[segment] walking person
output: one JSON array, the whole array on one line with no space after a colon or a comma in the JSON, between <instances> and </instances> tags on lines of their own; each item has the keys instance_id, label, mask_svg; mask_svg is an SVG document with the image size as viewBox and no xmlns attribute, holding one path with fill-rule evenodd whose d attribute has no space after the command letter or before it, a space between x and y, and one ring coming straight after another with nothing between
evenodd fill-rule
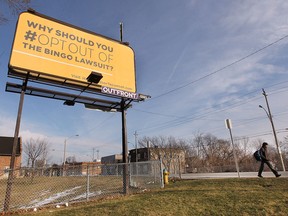
<instances>
[{"instance_id":1,"label":"walking person","mask_svg":"<svg viewBox=\"0 0 288 216\"><path fill-rule=\"evenodd\" d=\"M268 164L267 165L274 174L276 177L280 177L282 175L278 173L277 170L274 169L271 163L267 157L267 147L268 143L265 142L264 141L260 150L261 162L258 173L258 177L263 178L262 173L262 172L264 168L264 164Z\"/></svg>"}]
</instances>

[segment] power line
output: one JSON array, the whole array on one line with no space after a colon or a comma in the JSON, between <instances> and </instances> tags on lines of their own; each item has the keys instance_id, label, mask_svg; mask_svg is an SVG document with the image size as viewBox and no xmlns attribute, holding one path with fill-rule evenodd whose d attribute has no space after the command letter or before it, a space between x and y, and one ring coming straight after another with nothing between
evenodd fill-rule
<instances>
[{"instance_id":1,"label":"power line","mask_svg":"<svg viewBox=\"0 0 288 216\"><path fill-rule=\"evenodd\" d=\"M195 117L195 112L192 117L179 116L163 114L146 111L136 110L137 111L144 112L150 114L168 117L176 118L176 120L174 120L167 122L159 124L153 127L152 128L158 129L162 128L163 129L171 127L174 127L188 122L192 120L197 120L202 119L206 117L210 114L212 114L216 112L219 112L237 107L249 102L250 101L244 102L242 101L234 104L230 104L227 108L220 110L213 110L213 108L221 106L224 103L211 107L205 109L209 112L207 112L202 114L203 110L201 110L200 115L196 116ZM279 39L253 52L227 65L200 78L183 85L164 93L157 96L152 97L149 101L155 99L156 99L171 93L186 87L213 75L225 69L245 60L246 59L262 51L287 38L288 36L287 34ZM277 85L288 82L288 81L284 81L284 82L272 85L271 86ZM148 130L152 127L148 127L150 128L138 129L141 130ZM242 96L244 96L255 93L256 91L249 93L245 95ZM213 111L208 111L208 110L212 110ZM255 100L258 98L254 99Z\"/></svg>"},{"instance_id":2,"label":"power line","mask_svg":"<svg viewBox=\"0 0 288 216\"><path fill-rule=\"evenodd\" d=\"M90 133L97 128L99 128L99 127L104 125L104 123L105 123L112 118L115 117L115 113L111 113L113 114L109 116L102 121L97 124L93 127L90 128L86 131L85 131L84 135L85 133L88 134Z\"/></svg>"},{"instance_id":3,"label":"power line","mask_svg":"<svg viewBox=\"0 0 288 216\"><path fill-rule=\"evenodd\" d=\"M166 128L173 127L189 122L197 120L200 120L212 114L234 108L242 105L251 101L252 99L246 102L240 101L231 104L227 107L223 109L217 110L213 110L213 108L221 107L222 104L219 104L212 107L205 109L208 111L205 113L200 113L203 111L198 112L199 113L198 117L197 114L196 116L197 112L192 115L193 116L181 116L176 119L164 123L160 123L159 126L155 126L151 128L160 128L164 129ZM165 116L162 114L149 112L145 111L140 111L146 113L151 113L155 115ZM258 96L258 98L261 98L261 96ZM250 94L251 93L245 95L245 96ZM137 129L140 130L144 130L142 129ZM137 110L135 111L139 111L141 110ZM172 116L166 115L170 117ZM174 116L172 117L177 117L175 116Z\"/></svg>"},{"instance_id":4,"label":"power line","mask_svg":"<svg viewBox=\"0 0 288 216\"><path fill-rule=\"evenodd\" d=\"M168 115L152 112L145 111L137 109L135 110L137 111L155 115L170 117L177 118L173 120L172 120L152 126L146 128L138 129L138 131L153 130L157 129L158 130L174 127L197 120L202 120L206 117L213 114L231 109L241 106L250 102L254 100L257 100L263 97L261 96L255 95L249 98L245 98L245 101L241 100L237 102L235 98L235 103L232 103L228 106L224 108L216 110L211 110L214 108L221 107L222 103L206 109L209 112L204 113L200 113L203 111L200 112L198 116L195 116L195 112L192 116L180 116ZM281 91L277 90L273 91L275 92L270 92L270 94L276 94L284 91L283 89L287 88L285 89L286 92L288 87L285 87L285 88L281 88ZM258 91L254 91L241 96L245 96L250 95ZM279 83L283 85L283 82ZM274 87L277 84L273 84ZM275 116L277 115L276 113Z\"/></svg>"},{"instance_id":5,"label":"power line","mask_svg":"<svg viewBox=\"0 0 288 216\"><path fill-rule=\"evenodd\" d=\"M201 77L188 83L173 89L161 94L157 96L152 97L149 101L156 99L171 93L184 88L195 83L213 75L226 69L227 68L232 66L247 59L248 58L266 49L283 40L287 38L288 36L288 35L286 35L281 38L259 49L241 58L225 66Z\"/></svg>"},{"instance_id":6,"label":"power line","mask_svg":"<svg viewBox=\"0 0 288 216\"><path fill-rule=\"evenodd\" d=\"M168 122L162 123L153 127L141 129L138 130L145 130L155 128L159 129L160 128L165 129L170 127L174 127L179 125L184 124L193 120L199 120L204 118L214 113L223 111L237 107L249 102L250 101L244 102L240 102L238 101L237 103L231 104L227 107L223 109L219 110L214 110L212 109L220 106L224 104L223 103L205 109L209 112L201 114L202 110L198 116L195 116L195 112L192 117L183 116L179 116L156 113L148 111L144 111L138 110L134 108L133 110L150 114L161 116L176 118L176 120L173 120ZM287 38L288 36L288 35L286 35L281 38L255 51L229 64L221 68L214 71L188 83L173 89L157 96L151 98L149 101L155 99L156 99L169 94L176 91L184 88L197 82L209 77L230 67L241 62L250 57L262 51ZM91 131L102 124L107 121L110 117L109 118L100 123L99 125L89 130ZM242 96L244 96L255 93L257 91L253 91L245 95Z\"/></svg>"}]
</instances>

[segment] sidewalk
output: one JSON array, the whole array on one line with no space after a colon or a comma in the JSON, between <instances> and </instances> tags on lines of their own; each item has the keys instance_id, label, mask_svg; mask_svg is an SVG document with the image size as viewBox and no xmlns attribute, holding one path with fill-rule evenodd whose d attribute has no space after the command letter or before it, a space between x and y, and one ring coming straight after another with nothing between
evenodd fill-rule
<instances>
[{"instance_id":1,"label":"sidewalk","mask_svg":"<svg viewBox=\"0 0 288 216\"><path fill-rule=\"evenodd\" d=\"M219 178L238 178L238 173L236 172L226 172L224 173L193 173L181 174L182 179L200 179ZM239 172L240 178L258 178L258 173L256 172ZM262 175L265 178L275 178L274 174L271 172L263 172ZM280 179L281 178L287 178L288 176L288 172L279 171L279 172L281 175ZM175 177L179 177L180 176L175 175Z\"/></svg>"}]
</instances>

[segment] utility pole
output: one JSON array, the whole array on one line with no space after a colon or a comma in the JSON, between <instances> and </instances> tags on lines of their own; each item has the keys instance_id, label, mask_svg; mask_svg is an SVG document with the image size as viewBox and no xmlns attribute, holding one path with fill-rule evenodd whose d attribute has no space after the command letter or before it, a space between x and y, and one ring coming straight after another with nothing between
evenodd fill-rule
<instances>
[{"instance_id":1,"label":"utility pole","mask_svg":"<svg viewBox=\"0 0 288 216\"><path fill-rule=\"evenodd\" d=\"M98 149L96 150L97 154L97 160L96 158L97 162L100 160L99 155L99 150Z\"/></svg>"},{"instance_id":2,"label":"utility pole","mask_svg":"<svg viewBox=\"0 0 288 216\"><path fill-rule=\"evenodd\" d=\"M138 149L137 142L137 137L138 135L136 130L134 134L135 138L135 162L136 170L135 168L136 174L137 176L138 174L138 163L137 165L138 160L138 156L137 147Z\"/></svg>"},{"instance_id":3,"label":"utility pole","mask_svg":"<svg viewBox=\"0 0 288 216\"><path fill-rule=\"evenodd\" d=\"M94 162L95 150L94 146L92 149L93 152L92 157L92 162Z\"/></svg>"},{"instance_id":4,"label":"utility pole","mask_svg":"<svg viewBox=\"0 0 288 216\"><path fill-rule=\"evenodd\" d=\"M135 156L136 154L135 158L135 162L138 162L137 149L138 145L137 147L137 137L138 135L136 130L134 134L133 134L135 137Z\"/></svg>"},{"instance_id":5,"label":"utility pole","mask_svg":"<svg viewBox=\"0 0 288 216\"><path fill-rule=\"evenodd\" d=\"M63 160L63 168L65 166L66 158L66 150L67 146L66 148L67 144L67 140L75 136L79 137L78 136L80 135L77 134L75 135L73 135L67 138L66 137L64 141L64 145Z\"/></svg>"},{"instance_id":6,"label":"utility pole","mask_svg":"<svg viewBox=\"0 0 288 216\"><path fill-rule=\"evenodd\" d=\"M280 147L279 146L277 137L272 116L269 105L266 92L265 91L263 87L262 92L263 96L264 95L268 112L260 105L258 106L263 109L266 113L270 121L272 128L275 141L276 147L277 147L277 151L280 157L281 162L283 169L284 173L286 171L284 163L282 156Z\"/></svg>"}]
</instances>

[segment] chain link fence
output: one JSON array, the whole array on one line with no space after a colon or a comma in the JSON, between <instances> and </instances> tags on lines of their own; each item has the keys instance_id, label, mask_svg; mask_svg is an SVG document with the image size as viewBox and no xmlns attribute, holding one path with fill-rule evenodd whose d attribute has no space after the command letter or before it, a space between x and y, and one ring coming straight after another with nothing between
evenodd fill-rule
<instances>
[{"instance_id":1,"label":"chain link fence","mask_svg":"<svg viewBox=\"0 0 288 216\"><path fill-rule=\"evenodd\" d=\"M68 205L68 203L81 202L96 199L114 196L118 196L122 194L140 193L150 189L163 187L161 161L147 161L145 162L123 164L114 164L78 166L69 165L49 167L44 169L21 168L13 171L13 178L8 179L9 170L0 170L0 212L14 211L18 211L37 208L52 205Z\"/></svg>"}]
</instances>

